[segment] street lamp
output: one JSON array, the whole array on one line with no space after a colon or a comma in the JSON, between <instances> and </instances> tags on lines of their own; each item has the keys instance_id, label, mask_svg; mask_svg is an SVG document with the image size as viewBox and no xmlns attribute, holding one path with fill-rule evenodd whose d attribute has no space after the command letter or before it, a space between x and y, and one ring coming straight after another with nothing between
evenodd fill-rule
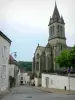
<instances>
[{"instance_id":1,"label":"street lamp","mask_svg":"<svg viewBox=\"0 0 75 100\"><path fill-rule=\"evenodd\" d=\"M17 56L17 52L12 52L10 55L10 65L12 61L12 55L14 54L15 59Z\"/></svg>"},{"instance_id":2,"label":"street lamp","mask_svg":"<svg viewBox=\"0 0 75 100\"><path fill-rule=\"evenodd\" d=\"M14 54L15 59L17 56L17 52L12 52L11 55Z\"/></svg>"},{"instance_id":3,"label":"street lamp","mask_svg":"<svg viewBox=\"0 0 75 100\"><path fill-rule=\"evenodd\" d=\"M12 52L10 55L10 66L12 63L12 59L13 61L12 57L13 53L15 58L17 57L17 52ZM9 75L9 80L10 84L9 82L11 88L13 85L13 79L12 74L10 77Z\"/></svg>"}]
</instances>

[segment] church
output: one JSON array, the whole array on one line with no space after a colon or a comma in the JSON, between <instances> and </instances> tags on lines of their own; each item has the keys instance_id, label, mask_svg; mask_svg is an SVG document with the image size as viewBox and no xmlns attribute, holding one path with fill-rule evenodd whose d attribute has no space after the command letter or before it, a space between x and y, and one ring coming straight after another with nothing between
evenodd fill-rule
<instances>
[{"instance_id":1,"label":"church","mask_svg":"<svg viewBox=\"0 0 75 100\"><path fill-rule=\"evenodd\" d=\"M55 58L56 60L56 57L60 54L62 50L66 49L70 49L70 47L68 47L66 43L65 30L65 23L63 17L64 16L60 16L57 6L56 2L55 1L55 5L52 17L50 17L49 24L48 23L49 31L49 36L47 45L45 47L41 46L38 44L37 48L36 48L33 59L32 72L32 73L36 73L38 75L39 73L48 72L54 72L59 69L59 64L57 64Z\"/></svg>"}]
</instances>

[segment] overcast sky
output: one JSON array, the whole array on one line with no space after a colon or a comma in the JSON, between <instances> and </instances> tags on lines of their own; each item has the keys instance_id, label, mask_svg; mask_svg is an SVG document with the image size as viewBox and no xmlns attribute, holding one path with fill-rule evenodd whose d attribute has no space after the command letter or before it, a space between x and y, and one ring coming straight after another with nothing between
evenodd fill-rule
<instances>
[{"instance_id":1,"label":"overcast sky","mask_svg":"<svg viewBox=\"0 0 75 100\"><path fill-rule=\"evenodd\" d=\"M32 57L33 57L35 49L36 49L38 42L41 45L45 46L47 43L49 34L48 29L48 25L50 17L51 16L52 16L55 4L55 0L0 0L0 30L12 40L11 49L10 47L11 51L9 52L13 52L16 51L17 53L17 60L32 61ZM67 41L67 45L69 46L73 46L75 43L75 0L56 0L57 5L60 15L62 14L65 22L65 28Z\"/></svg>"}]
</instances>

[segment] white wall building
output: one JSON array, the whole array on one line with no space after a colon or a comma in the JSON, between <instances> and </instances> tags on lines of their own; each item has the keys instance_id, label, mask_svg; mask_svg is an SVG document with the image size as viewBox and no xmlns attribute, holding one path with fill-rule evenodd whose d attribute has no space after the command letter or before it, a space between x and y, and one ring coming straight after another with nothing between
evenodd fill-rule
<instances>
[{"instance_id":1,"label":"white wall building","mask_svg":"<svg viewBox=\"0 0 75 100\"><path fill-rule=\"evenodd\" d=\"M30 82L30 75L26 72L22 71L24 72L21 72L21 84L29 84Z\"/></svg>"},{"instance_id":2,"label":"white wall building","mask_svg":"<svg viewBox=\"0 0 75 100\"><path fill-rule=\"evenodd\" d=\"M35 86L41 86L41 78L34 78Z\"/></svg>"},{"instance_id":3,"label":"white wall building","mask_svg":"<svg viewBox=\"0 0 75 100\"><path fill-rule=\"evenodd\" d=\"M70 78L67 76L51 75L52 74L42 74L42 87L52 88L61 89L65 89L66 86L66 90L70 90L68 89L73 90L75 91L75 77L70 77Z\"/></svg>"},{"instance_id":4,"label":"white wall building","mask_svg":"<svg viewBox=\"0 0 75 100\"><path fill-rule=\"evenodd\" d=\"M14 84L14 86L17 85L21 84L20 83L20 73L17 62L10 54L9 61L9 77L12 77L10 78L9 79L9 85L11 88ZM15 84L14 83L15 81ZM11 87L11 85L12 85L12 86Z\"/></svg>"},{"instance_id":5,"label":"white wall building","mask_svg":"<svg viewBox=\"0 0 75 100\"><path fill-rule=\"evenodd\" d=\"M18 73L17 85L20 85L21 76L20 69Z\"/></svg>"},{"instance_id":6,"label":"white wall building","mask_svg":"<svg viewBox=\"0 0 75 100\"><path fill-rule=\"evenodd\" d=\"M9 84L8 79L9 81L8 72L8 68L9 56L10 50L11 40L0 31L0 91L3 91L7 89Z\"/></svg>"},{"instance_id":7,"label":"white wall building","mask_svg":"<svg viewBox=\"0 0 75 100\"><path fill-rule=\"evenodd\" d=\"M10 76L15 79L16 79L15 84L15 85L19 85L20 83L20 73L17 65L13 64L10 64L9 67L9 78ZM9 84L10 86L10 81Z\"/></svg>"}]
</instances>

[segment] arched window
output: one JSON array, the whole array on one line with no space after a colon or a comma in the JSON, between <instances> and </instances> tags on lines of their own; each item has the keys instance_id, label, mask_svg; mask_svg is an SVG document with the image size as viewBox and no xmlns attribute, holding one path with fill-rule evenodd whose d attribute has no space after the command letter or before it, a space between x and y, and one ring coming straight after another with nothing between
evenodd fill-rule
<instances>
[{"instance_id":1,"label":"arched window","mask_svg":"<svg viewBox=\"0 0 75 100\"><path fill-rule=\"evenodd\" d=\"M54 33L54 25L53 27L53 35Z\"/></svg>"},{"instance_id":2,"label":"arched window","mask_svg":"<svg viewBox=\"0 0 75 100\"><path fill-rule=\"evenodd\" d=\"M60 49L62 50L63 49L62 46L62 44Z\"/></svg>"},{"instance_id":3,"label":"arched window","mask_svg":"<svg viewBox=\"0 0 75 100\"><path fill-rule=\"evenodd\" d=\"M39 53L37 53L37 58L39 58Z\"/></svg>"},{"instance_id":4,"label":"arched window","mask_svg":"<svg viewBox=\"0 0 75 100\"><path fill-rule=\"evenodd\" d=\"M52 27L50 27L50 36L52 36Z\"/></svg>"},{"instance_id":5,"label":"arched window","mask_svg":"<svg viewBox=\"0 0 75 100\"><path fill-rule=\"evenodd\" d=\"M60 31L59 26L58 24L57 28L58 32Z\"/></svg>"},{"instance_id":6,"label":"arched window","mask_svg":"<svg viewBox=\"0 0 75 100\"><path fill-rule=\"evenodd\" d=\"M62 37L62 25L60 28L61 35Z\"/></svg>"},{"instance_id":7,"label":"arched window","mask_svg":"<svg viewBox=\"0 0 75 100\"><path fill-rule=\"evenodd\" d=\"M5 45L2 49L2 56L3 58L7 58L7 47Z\"/></svg>"},{"instance_id":8,"label":"arched window","mask_svg":"<svg viewBox=\"0 0 75 100\"><path fill-rule=\"evenodd\" d=\"M5 78L6 76L6 66L4 64L2 67L2 77Z\"/></svg>"}]
</instances>

